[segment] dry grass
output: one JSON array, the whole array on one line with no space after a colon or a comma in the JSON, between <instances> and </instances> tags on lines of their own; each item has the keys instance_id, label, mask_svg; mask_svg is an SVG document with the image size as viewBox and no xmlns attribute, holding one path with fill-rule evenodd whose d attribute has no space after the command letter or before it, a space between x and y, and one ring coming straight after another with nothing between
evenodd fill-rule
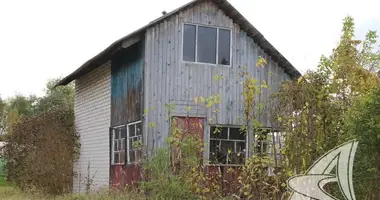
<instances>
[{"instance_id":1,"label":"dry grass","mask_svg":"<svg viewBox=\"0 0 380 200\"><path fill-rule=\"evenodd\" d=\"M0 199L3 200L133 200L145 200L144 196L140 194L134 193L130 193L126 194L107 191L98 192L86 195L84 194L71 194L59 196L54 196L46 195L35 192L23 192L18 189L11 187L0 187Z\"/></svg>"}]
</instances>

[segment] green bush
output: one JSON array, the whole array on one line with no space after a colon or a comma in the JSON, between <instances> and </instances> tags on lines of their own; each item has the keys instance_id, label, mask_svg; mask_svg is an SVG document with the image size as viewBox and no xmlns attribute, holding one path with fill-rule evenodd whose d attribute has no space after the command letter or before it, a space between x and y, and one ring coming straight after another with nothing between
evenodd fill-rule
<instances>
[{"instance_id":1,"label":"green bush","mask_svg":"<svg viewBox=\"0 0 380 200\"><path fill-rule=\"evenodd\" d=\"M157 150L154 157L147 161L143 163L143 169L145 173L146 180L141 182L141 188L146 194L151 199L162 199L168 200L173 199L197 199L195 194L191 190L190 186L186 182L183 177L173 174L171 168L170 154L169 148L162 148Z\"/></svg>"},{"instance_id":2,"label":"green bush","mask_svg":"<svg viewBox=\"0 0 380 200\"><path fill-rule=\"evenodd\" d=\"M73 110L62 107L49 110L34 116L21 118L21 120L10 128L5 138L6 142L4 156L7 161L6 168L8 179L14 182L19 187L24 190L33 188L49 194L60 194L70 192L72 188L73 172L73 163L78 156L79 148L79 143L78 136L75 131Z\"/></svg>"},{"instance_id":3,"label":"green bush","mask_svg":"<svg viewBox=\"0 0 380 200\"><path fill-rule=\"evenodd\" d=\"M356 197L358 199L366 199L371 200L380 199L380 120L380 87L377 87L374 91L360 98L354 106L349 111L345 119L345 128L348 135L345 139L347 140L355 138L359 142L355 157L354 166L353 179Z\"/></svg>"}]
</instances>

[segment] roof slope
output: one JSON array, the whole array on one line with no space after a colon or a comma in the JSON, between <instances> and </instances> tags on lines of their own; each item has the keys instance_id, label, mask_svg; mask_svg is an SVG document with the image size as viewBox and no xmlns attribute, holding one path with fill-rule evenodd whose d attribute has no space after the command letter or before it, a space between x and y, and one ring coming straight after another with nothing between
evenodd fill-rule
<instances>
[{"instance_id":1,"label":"roof slope","mask_svg":"<svg viewBox=\"0 0 380 200\"><path fill-rule=\"evenodd\" d=\"M301 76L300 72L281 54L278 50L274 48L256 28L246 19L226 0L211 0L222 10L224 11L226 15L239 25L241 29L245 31L249 37L253 38L256 43L275 61L284 68L287 73L293 78ZM121 48L124 41L133 37L145 34L146 29L183 10L195 4L206 0L194 0L189 3L182 6L169 13L160 17L141 28L118 40L113 43L108 47L97 55L86 62L81 66L73 72L58 82L56 86L65 85L89 72L109 60L114 53Z\"/></svg>"}]
</instances>

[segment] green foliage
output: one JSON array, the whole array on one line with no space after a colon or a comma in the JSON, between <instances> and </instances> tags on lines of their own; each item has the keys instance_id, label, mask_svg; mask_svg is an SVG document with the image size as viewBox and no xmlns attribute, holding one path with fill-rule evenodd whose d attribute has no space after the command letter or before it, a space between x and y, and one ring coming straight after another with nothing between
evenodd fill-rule
<instances>
[{"instance_id":1,"label":"green foliage","mask_svg":"<svg viewBox=\"0 0 380 200\"><path fill-rule=\"evenodd\" d=\"M351 127L349 131L346 123L359 125L359 123L354 123L346 120L350 110L355 105L358 100L363 98L370 94L372 90L378 86L378 80L375 73L378 69L380 61L380 50L373 48L378 38L375 32L370 31L364 41L354 40L354 20L350 17L346 17L344 21L341 38L339 44L333 51L332 55L328 57L322 57L317 70L313 72L309 71L301 78L295 81L291 81L282 85L280 92L276 95L278 102L275 112L276 117L280 124L281 128L285 129L286 135L284 153L287 159L284 166L289 174L295 173L299 174L305 172L319 156L345 141L354 137L358 137L361 132L354 134L353 130L358 131L357 127ZM377 133L368 131L366 137L371 140L373 147L379 144L377 140L373 140ZM376 190L369 191L371 187L366 187L366 191L363 186L358 193L368 193L373 194ZM369 162L358 164L357 169L369 169ZM366 152L374 155L378 155L379 149ZM371 127L369 123L362 123L360 128L364 130L366 126ZM373 118L370 123L375 123L377 118ZM334 190L333 186L326 189ZM360 145L359 149L364 147Z\"/></svg>"},{"instance_id":2,"label":"green foliage","mask_svg":"<svg viewBox=\"0 0 380 200\"><path fill-rule=\"evenodd\" d=\"M74 117L73 110L63 107L50 110L34 116L22 118L18 123L11 126L4 138L6 142L4 156L7 161L6 168L8 179L13 181L19 187L23 189L28 189L32 187L50 194L61 194L71 191L73 176L73 163L79 154L79 149L78 136L75 131L74 124Z\"/></svg>"},{"instance_id":3,"label":"green foliage","mask_svg":"<svg viewBox=\"0 0 380 200\"><path fill-rule=\"evenodd\" d=\"M355 158L353 176L356 195L358 199L380 199L380 139L380 87L377 87L374 91L359 99L355 105L348 112L345 119L345 130L351 138L356 138L359 143Z\"/></svg>"},{"instance_id":4,"label":"green foliage","mask_svg":"<svg viewBox=\"0 0 380 200\"><path fill-rule=\"evenodd\" d=\"M170 169L171 164L170 157L170 152L169 148L162 148L157 150L152 158L142 164L145 175L147 177L147 181L140 182L142 190L146 193L153 199L173 199L196 199L196 197L191 191L190 187L183 178L184 177L174 175Z\"/></svg>"},{"instance_id":5,"label":"green foliage","mask_svg":"<svg viewBox=\"0 0 380 200\"><path fill-rule=\"evenodd\" d=\"M215 188L219 187L210 183L210 177L207 177L203 170L203 163L200 155L203 150L203 144L198 135L193 133L187 129L182 129L178 128L176 119L172 119L171 134L168 140L169 147L167 147L156 149L152 158L144 160L142 164L145 180L140 183L142 191L144 191L150 199L207 199L218 199L220 196Z\"/></svg>"},{"instance_id":6,"label":"green foliage","mask_svg":"<svg viewBox=\"0 0 380 200\"><path fill-rule=\"evenodd\" d=\"M118 191L107 190L103 190L89 194L68 194L56 196L50 195L45 194L34 191L22 191L16 188L8 187L0 187L0 199L5 200L146 200L146 197L142 194L135 191L122 192Z\"/></svg>"},{"instance_id":7,"label":"green foliage","mask_svg":"<svg viewBox=\"0 0 380 200\"><path fill-rule=\"evenodd\" d=\"M46 95L43 97L39 98L36 110L38 111L36 112L43 112L47 110L57 108L55 107L60 107L73 108L75 91L74 90L74 85L75 84L71 83L65 86L55 87L56 83L61 79L59 78L55 79L53 79L48 81L46 85L46 90L45 88Z\"/></svg>"},{"instance_id":8,"label":"green foliage","mask_svg":"<svg viewBox=\"0 0 380 200\"><path fill-rule=\"evenodd\" d=\"M35 95L25 96L18 94L10 98L6 101L0 100L0 129L2 129L5 134L7 132L7 128L19 122L22 117L27 117L34 116L49 110L59 108L72 109L74 105L74 87L73 83L68 85L54 88L54 86L59 80L59 78L53 79L47 82L45 90L45 96L41 97L36 97Z\"/></svg>"},{"instance_id":9,"label":"green foliage","mask_svg":"<svg viewBox=\"0 0 380 200\"><path fill-rule=\"evenodd\" d=\"M266 156L253 156L248 158L242 168L240 176L239 175L238 180L241 185L239 189L241 195L248 199L263 199L274 200L281 199L281 197L284 193L286 184L285 186L284 184L287 176L282 175L280 168L276 170L273 175L269 176L268 174L268 170L273 170L273 161L270 157Z\"/></svg>"},{"instance_id":10,"label":"green foliage","mask_svg":"<svg viewBox=\"0 0 380 200\"><path fill-rule=\"evenodd\" d=\"M2 100L1 95L0 97L0 135L4 133L5 132L6 124L6 102Z\"/></svg>"}]
</instances>

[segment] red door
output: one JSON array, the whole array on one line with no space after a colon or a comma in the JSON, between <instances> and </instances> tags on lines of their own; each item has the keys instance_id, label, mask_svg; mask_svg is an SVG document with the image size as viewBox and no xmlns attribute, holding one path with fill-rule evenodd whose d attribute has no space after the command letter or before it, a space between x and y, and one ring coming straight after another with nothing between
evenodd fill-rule
<instances>
[{"instance_id":1,"label":"red door","mask_svg":"<svg viewBox=\"0 0 380 200\"><path fill-rule=\"evenodd\" d=\"M136 147L132 147L132 143L136 141L139 142L142 140L141 125L140 127L141 122L139 122L121 126L110 128L110 168L110 187L116 189L125 189L125 185L131 186L135 185L140 181L141 173L140 175L141 168L139 164L141 152L141 148Z\"/></svg>"},{"instance_id":2,"label":"red door","mask_svg":"<svg viewBox=\"0 0 380 200\"><path fill-rule=\"evenodd\" d=\"M198 145L199 151L199 157L202 158L203 156L203 151L202 153L203 146L204 118L192 117L173 117L172 123L171 126L172 126L171 133L171 137L175 137L177 144L182 142L190 137L195 137L199 142L199 147ZM180 161L181 163L182 152L179 146L174 143L175 144L171 144L172 158L171 156L172 162L173 172L175 175L179 169L181 165ZM200 162L202 162L202 159L200 159ZM175 130L172 129L175 128Z\"/></svg>"}]
</instances>

